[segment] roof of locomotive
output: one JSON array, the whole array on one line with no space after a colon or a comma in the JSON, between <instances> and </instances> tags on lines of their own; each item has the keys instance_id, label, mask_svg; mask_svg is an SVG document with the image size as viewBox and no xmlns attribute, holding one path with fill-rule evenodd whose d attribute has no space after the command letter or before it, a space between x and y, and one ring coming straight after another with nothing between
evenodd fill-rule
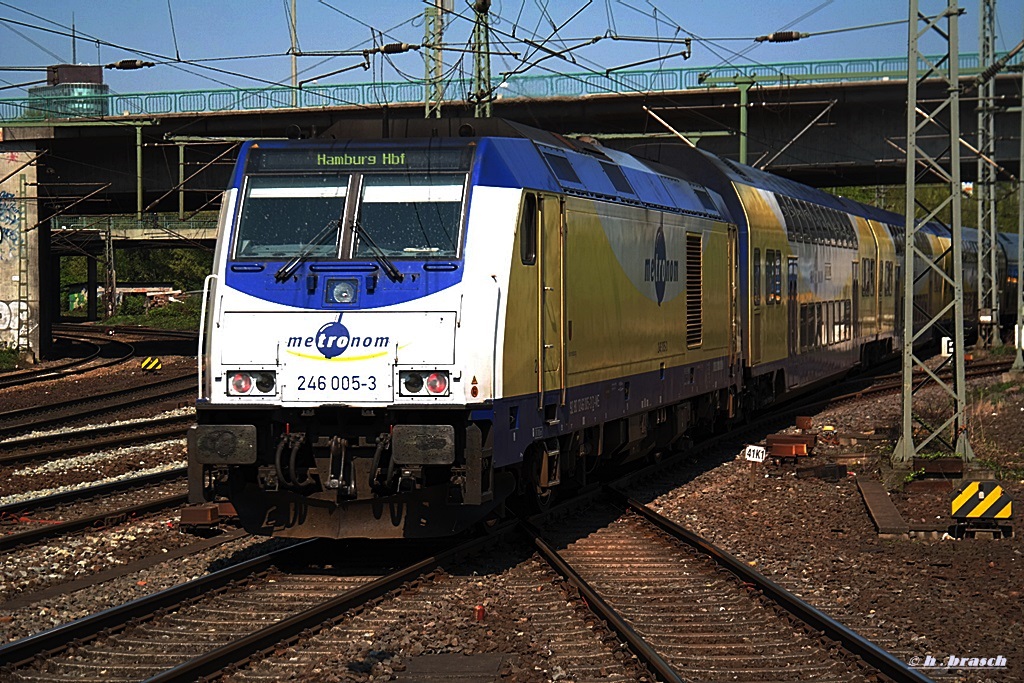
<instances>
[{"instance_id":1,"label":"roof of locomotive","mask_svg":"<svg viewBox=\"0 0 1024 683\"><path fill-rule=\"evenodd\" d=\"M470 172L472 185L534 189L675 212L718 220L732 221L724 200L718 193L693 180L683 178L676 171L585 140L571 140L558 135L501 119L474 120L444 119L433 121L403 121L401 126L394 125L386 132L399 134L392 137L381 137L380 123L368 129L364 126L333 127L330 134L317 139L247 143L246 151L259 144L263 150L330 149L333 154L399 146L409 150L449 149L477 147ZM354 137L336 137L345 133L353 133ZM416 170L426 170L422 162Z\"/></svg>"}]
</instances>

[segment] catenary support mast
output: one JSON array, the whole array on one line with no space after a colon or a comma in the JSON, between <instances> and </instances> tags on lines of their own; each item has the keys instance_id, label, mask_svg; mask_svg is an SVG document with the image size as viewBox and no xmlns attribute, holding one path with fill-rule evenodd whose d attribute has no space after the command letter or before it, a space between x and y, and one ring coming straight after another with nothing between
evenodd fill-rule
<instances>
[{"instance_id":1,"label":"catenary support mast","mask_svg":"<svg viewBox=\"0 0 1024 683\"><path fill-rule=\"evenodd\" d=\"M995 159L995 78L990 78L978 84L977 127L977 147L978 151L977 174L973 195L977 198L977 278L978 300L978 346L984 348L1001 345L999 330L999 304L996 257L998 249L996 215L996 168L990 160ZM979 66L984 70L990 68L996 60L995 12L996 0L979 0Z\"/></svg>"},{"instance_id":2,"label":"catenary support mast","mask_svg":"<svg viewBox=\"0 0 1024 683\"><path fill-rule=\"evenodd\" d=\"M962 12L956 0L948 0L946 9L933 17L920 13L918 0L909 0L906 187L904 276L902 431L893 456L894 465L909 466L915 455L923 451L951 450L965 460L974 460L966 428L966 408L964 367L963 254L961 215L958 22ZM926 225L943 212L950 216L951 247L937 258L921 247L929 243ZM931 368L915 354L915 343L943 336L951 337L952 353L939 368ZM933 315L914 304L917 286L930 290L935 285L952 290L951 300ZM947 95L942 101L918 101L918 85L927 78L942 78ZM917 185L927 180L939 181L948 189L935 207L924 206ZM947 44L945 54L937 60L930 59L918 48L921 37L937 35ZM942 378L940 371L951 365L950 379ZM919 369L922 379L915 383L913 373ZM950 262L949 274L942 266ZM919 63L928 67L919 73Z\"/></svg>"}]
</instances>

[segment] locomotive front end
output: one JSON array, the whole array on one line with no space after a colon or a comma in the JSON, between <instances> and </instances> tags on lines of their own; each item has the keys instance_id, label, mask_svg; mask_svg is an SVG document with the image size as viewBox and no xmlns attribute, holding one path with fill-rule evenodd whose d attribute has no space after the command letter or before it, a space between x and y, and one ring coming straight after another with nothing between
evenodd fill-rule
<instances>
[{"instance_id":1,"label":"locomotive front end","mask_svg":"<svg viewBox=\"0 0 1024 683\"><path fill-rule=\"evenodd\" d=\"M230 501L246 529L254 533L303 537L403 537L449 535L476 522L500 501L492 465L488 408L492 381L493 333L460 320L467 301L477 301L490 285L465 267L466 229L475 145L467 141L352 143L310 141L249 143L243 148L222 217L214 281L206 300L198 422L189 435L190 503L205 506ZM495 312L480 318L493 322Z\"/></svg>"}]
</instances>

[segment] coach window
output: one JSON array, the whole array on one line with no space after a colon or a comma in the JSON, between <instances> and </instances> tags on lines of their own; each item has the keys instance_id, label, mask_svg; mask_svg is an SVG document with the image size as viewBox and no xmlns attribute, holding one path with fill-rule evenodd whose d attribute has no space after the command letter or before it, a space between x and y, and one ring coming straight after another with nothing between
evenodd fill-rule
<instances>
[{"instance_id":1,"label":"coach window","mask_svg":"<svg viewBox=\"0 0 1024 683\"><path fill-rule=\"evenodd\" d=\"M815 303L817 328L816 331L816 346L821 347L825 345L825 338L826 322L824 317L821 302Z\"/></svg>"},{"instance_id":2,"label":"coach window","mask_svg":"<svg viewBox=\"0 0 1024 683\"><path fill-rule=\"evenodd\" d=\"M774 260L773 274L772 293L775 304L780 304L782 300L782 280L781 255L781 251L774 251L775 262Z\"/></svg>"},{"instance_id":3,"label":"coach window","mask_svg":"<svg viewBox=\"0 0 1024 683\"><path fill-rule=\"evenodd\" d=\"M520 248L521 262L525 265L534 265L536 261L537 239L537 196L532 193L526 193L523 204L522 214L520 220Z\"/></svg>"},{"instance_id":4,"label":"coach window","mask_svg":"<svg viewBox=\"0 0 1024 683\"><path fill-rule=\"evenodd\" d=\"M874 259L868 259L866 258L862 260L862 276L861 287L862 295L866 297L873 295L875 287L874 274Z\"/></svg>"},{"instance_id":5,"label":"coach window","mask_svg":"<svg viewBox=\"0 0 1024 683\"><path fill-rule=\"evenodd\" d=\"M809 329L808 320L808 308L807 304L800 304L800 350L805 351L808 346Z\"/></svg>"},{"instance_id":6,"label":"coach window","mask_svg":"<svg viewBox=\"0 0 1024 683\"><path fill-rule=\"evenodd\" d=\"M884 296L890 296L893 294L893 261L886 261L885 264L884 287Z\"/></svg>"},{"instance_id":7,"label":"coach window","mask_svg":"<svg viewBox=\"0 0 1024 683\"><path fill-rule=\"evenodd\" d=\"M762 272L761 261L761 255L759 247L753 250L753 282L752 286L753 296L753 304L758 307L761 303L761 282Z\"/></svg>"}]
</instances>

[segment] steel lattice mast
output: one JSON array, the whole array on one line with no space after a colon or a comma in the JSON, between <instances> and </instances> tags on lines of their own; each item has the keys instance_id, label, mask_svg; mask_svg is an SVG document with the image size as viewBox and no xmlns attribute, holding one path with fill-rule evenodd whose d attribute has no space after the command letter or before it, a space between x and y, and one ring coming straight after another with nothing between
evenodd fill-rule
<instances>
[{"instance_id":1,"label":"steel lattice mast","mask_svg":"<svg viewBox=\"0 0 1024 683\"><path fill-rule=\"evenodd\" d=\"M487 118L491 116L491 103L493 98L491 84L489 35L489 18L490 0L476 0L472 6L476 16L473 31L474 71L473 90L473 98L475 102L475 117L480 118Z\"/></svg>"},{"instance_id":2,"label":"steel lattice mast","mask_svg":"<svg viewBox=\"0 0 1024 683\"><path fill-rule=\"evenodd\" d=\"M967 434L964 366L963 273L963 252L961 214L958 21L962 13L956 0L949 0L945 11L935 16L926 16L919 11L918 0L909 0L907 123L907 139L904 277L902 431L893 456L894 464L907 466L918 452L942 448L954 452L966 460L974 460ZM925 341L934 336L951 336L953 353L942 365L952 365L951 381L940 377L941 368L933 369L914 354L914 342ZM945 253L935 257L925 249L930 241L925 226L947 207L950 214L951 246ZM952 290L952 299L933 314L915 305L915 284L930 288L933 282L943 283ZM922 179L935 178L949 190L934 208L925 207L918 192L918 171ZM947 97L940 101L918 102L918 87L926 78L942 78ZM943 57L933 62L919 50L919 41L924 35L935 33L945 41L948 49ZM944 400L919 395L922 389L933 386L941 387ZM942 319L952 317L953 333L944 328ZM943 263L951 255L952 275L943 270ZM915 385L912 374L919 369L924 379ZM945 149L935 147L935 140L945 141ZM919 73L919 64L928 66L924 73ZM930 142L931 153L923 145Z\"/></svg>"},{"instance_id":3,"label":"steel lattice mast","mask_svg":"<svg viewBox=\"0 0 1024 683\"><path fill-rule=\"evenodd\" d=\"M444 20L444 12L451 10L451 0L434 0L433 4L427 6L424 12L424 45L425 79L425 118L441 118L441 108L444 96L442 47Z\"/></svg>"},{"instance_id":4,"label":"steel lattice mast","mask_svg":"<svg viewBox=\"0 0 1024 683\"><path fill-rule=\"evenodd\" d=\"M999 303L996 256L998 248L996 214L996 168L992 161L995 157L995 78L988 78L978 84L977 129L977 148L978 152L977 175L974 191L977 201L977 269L979 346L985 348L1002 345L999 330ZM979 0L980 9L979 30L979 66L984 70L990 68L996 60L995 49L995 12L996 0Z\"/></svg>"},{"instance_id":5,"label":"steel lattice mast","mask_svg":"<svg viewBox=\"0 0 1024 683\"><path fill-rule=\"evenodd\" d=\"M1022 68L1020 118L1020 145L1019 166L1017 183L1018 205L1017 262L1016 305L1016 322L1015 333L1016 355L1012 368L1013 372L1024 372L1024 355L1022 339L1024 335L1024 280L1022 270L1024 262L1024 68Z\"/></svg>"}]
</instances>

